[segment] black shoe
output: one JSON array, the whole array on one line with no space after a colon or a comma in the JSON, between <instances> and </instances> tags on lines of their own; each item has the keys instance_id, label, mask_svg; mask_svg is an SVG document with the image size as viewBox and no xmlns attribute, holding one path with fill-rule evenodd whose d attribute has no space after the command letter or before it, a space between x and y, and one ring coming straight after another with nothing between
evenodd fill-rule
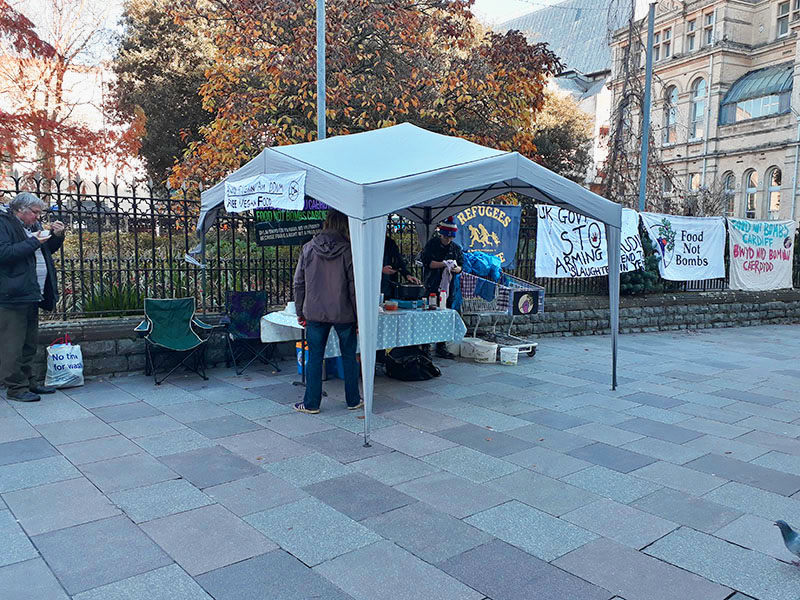
<instances>
[{"instance_id":1,"label":"black shoe","mask_svg":"<svg viewBox=\"0 0 800 600\"><path fill-rule=\"evenodd\" d=\"M437 348L436 352L436 356L440 358L447 359L454 359L455 355L447 350L445 349L441 349Z\"/></svg>"},{"instance_id":2,"label":"black shoe","mask_svg":"<svg viewBox=\"0 0 800 600\"><path fill-rule=\"evenodd\" d=\"M42 400L38 394L28 391L24 391L17 394L13 395L9 393L6 394L6 399L19 402L36 402Z\"/></svg>"},{"instance_id":3,"label":"black shoe","mask_svg":"<svg viewBox=\"0 0 800 600\"><path fill-rule=\"evenodd\" d=\"M29 388L31 393L38 394L52 394L56 392L56 388L44 386L33 386Z\"/></svg>"}]
</instances>

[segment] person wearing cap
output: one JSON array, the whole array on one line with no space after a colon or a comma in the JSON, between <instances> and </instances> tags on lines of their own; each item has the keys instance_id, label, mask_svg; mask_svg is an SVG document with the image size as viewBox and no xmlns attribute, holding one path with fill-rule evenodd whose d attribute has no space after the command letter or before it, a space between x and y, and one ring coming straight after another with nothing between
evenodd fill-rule
<instances>
[{"instance_id":1,"label":"person wearing cap","mask_svg":"<svg viewBox=\"0 0 800 600\"><path fill-rule=\"evenodd\" d=\"M461 247L454 241L458 228L453 218L449 217L444 221L440 222L437 229L437 233L426 245L422 254L422 260L424 271L424 282L426 294L438 294L444 272L448 267L448 262L452 260L455 265L450 269L450 273L454 275L461 272L463 264L463 255ZM444 342L438 342L436 346L436 355L442 358L454 358L453 354L448 351ZM455 278L451 278L447 296L447 307L451 308L454 295L454 286Z\"/></svg>"}]
</instances>

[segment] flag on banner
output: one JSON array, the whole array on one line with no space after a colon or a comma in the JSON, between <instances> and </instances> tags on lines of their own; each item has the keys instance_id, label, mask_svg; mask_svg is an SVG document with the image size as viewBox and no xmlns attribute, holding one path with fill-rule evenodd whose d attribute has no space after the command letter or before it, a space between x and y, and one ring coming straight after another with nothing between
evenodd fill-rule
<instances>
[{"instance_id":1,"label":"flag on banner","mask_svg":"<svg viewBox=\"0 0 800 600\"><path fill-rule=\"evenodd\" d=\"M795 234L797 226L796 221L758 221L730 218L728 220L730 265L729 282L730 289L739 290L759 291L786 288L792 288L792 271Z\"/></svg>"},{"instance_id":2,"label":"flag on banner","mask_svg":"<svg viewBox=\"0 0 800 600\"><path fill-rule=\"evenodd\" d=\"M502 268L514 269L520 228L522 206L506 205L482 205L468 208L455 216L458 227L455 239L464 252L480 251L500 258Z\"/></svg>"},{"instance_id":3,"label":"flag on banner","mask_svg":"<svg viewBox=\"0 0 800 600\"><path fill-rule=\"evenodd\" d=\"M290 210L302 210L304 206L306 171L301 171L283 173L263 174L232 182L225 182L225 197L224 202L226 211L231 213L263 208L268 208Z\"/></svg>"},{"instance_id":4,"label":"flag on banner","mask_svg":"<svg viewBox=\"0 0 800 600\"><path fill-rule=\"evenodd\" d=\"M645 228L657 251L659 258L659 272L663 279L674 281L692 281L725 277L724 251L725 241L724 217L689 217L650 213L640 213Z\"/></svg>"},{"instance_id":5,"label":"flag on banner","mask_svg":"<svg viewBox=\"0 0 800 600\"><path fill-rule=\"evenodd\" d=\"M568 210L550 205L537 205L537 228L535 273L537 277L568 278L603 276L608 275L608 260L605 224ZM644 268L644 257L641 239L638 230L638 214L630 209L623 209L622 220L620 263L620 272L626 272Z\"/></svg>"}]
</instances>

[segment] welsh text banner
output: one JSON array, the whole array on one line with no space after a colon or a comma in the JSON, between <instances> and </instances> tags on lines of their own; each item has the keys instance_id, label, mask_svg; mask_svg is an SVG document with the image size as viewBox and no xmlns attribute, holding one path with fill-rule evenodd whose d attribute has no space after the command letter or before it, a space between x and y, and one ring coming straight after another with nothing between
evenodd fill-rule
<instances>
[{"instance_id":1,"label":"welsh text banner","mask_svg":"<svg viewBox=\"0 0 800 600\"><path fill-rule=\"evenodd\" d=\"M237 181L225 183L225 208L227 212L240 212L262 208L268 208L288 210L302 210L304 206L304 190L306 175L305 171L263 174Z\"/></svg>"},{"instance_id":2,"label":"welsh text banner","mask_svg":"<svg viewBox=\"0 0 800 600\"><path fill-rule=\"evenodd\" d=\"M660 274L663 279L675 281L692 281L725 277L724 251L725 237L724 219L720 217L688 217L651 213L640 213L643 224L658 253Z\"/></svg>"},{"instance_id":3,"label":"welsh text banner","mask_svg":"<svg viewBox=\"0 0 800 600\"><path fill-rule=\"evenodd\" d=\"M728 218L730 263L729 289L753 291L792 288L792 271L795 233L797 224L795 221L757 221Z\"/></svg>"},{"instance_id":4,"label":"welsh text banner","mask_svg":"<svg viewBox=\"0 0 800 600\"><path fill-rule=\"evenodd\" d=\"M458 226L458 230L455 240L465 252L480 251L500 258L502 268L514 269L519 235L521 216L521 206L507 205L482 205L468 208L454 217Z\"/></svg>"},{"instance_id":5,"label":"welsh text banner","mask_svg":"<svg viewBox=\"0 0 800 600\"><path fill-rule=\"evenodd\" d=\"M569 278L604 276L608 274L608 259L606 234L604 224L571 211L550 205L537 205L536 271L536 277ZM641 240L638 231L638 216L635 211L623 208L621 238L620 271L626 272L644 267L644 259Z\"/></svg>"}]
</instances>

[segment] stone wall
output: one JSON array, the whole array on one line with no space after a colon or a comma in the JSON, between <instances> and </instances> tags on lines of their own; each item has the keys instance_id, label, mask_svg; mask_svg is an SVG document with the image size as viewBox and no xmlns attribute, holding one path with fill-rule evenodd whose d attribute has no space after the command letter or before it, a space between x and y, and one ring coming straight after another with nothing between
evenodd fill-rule
<instances>
[{"instance_id":1,"label":"stone wall","mask_svg":"<svg viewBox=\"0 0 800 600\"><path fill-rule=\"evenodd\" d=\"M620 332L627 333L712 328L800 322L800 290L755 293L734 291L654 295L639 298L625 297L620 300ZM40 349L37 364L43 373L45 366L45 346L66 333L82 347L86 376L143 371L145 365L144 342L133 334L133 328L140 322L140 318L78 320L65 322L41 322L40 327ZM608 297L558 297L545 299L545 313L531 317L517 317L512 332L522 336L542 337L605 334L609 333ZM223 335L214 335L207 350L207 363L211 366L225 364L226 348ZM467 315L464 319L471 335L477 318ZM293 344L286 344L281 349L282 355L291 355ZM485 333L490 322L484 318L477 333ZM509 325L509 317L502 317L498 323L505 329ZM219 318L211 316L202 318L212 324Z\"/></svg>"}]
</instances>

